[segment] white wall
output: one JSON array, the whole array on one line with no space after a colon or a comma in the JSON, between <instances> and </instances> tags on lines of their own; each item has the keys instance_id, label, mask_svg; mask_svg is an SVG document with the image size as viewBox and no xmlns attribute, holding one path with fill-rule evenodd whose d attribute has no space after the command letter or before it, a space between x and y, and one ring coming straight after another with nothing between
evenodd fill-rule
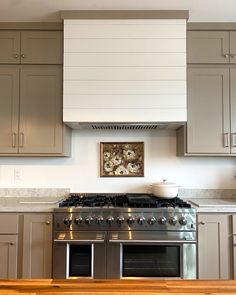
<instances>
[{"instance_id":1,"label":"white wall","mask_svg":"<svg viewBox=\"0 0 236 295\"><path fill-rule=\"evenodd\" d=\"M73 131L72 150L72 157L68 158L0 158L0 188L24 187L32 188L36 187L43 188L70 188L73 192L138 192L147 191L148 187L152 182L159 181L163 178L173 181L186 188L232 188L236 189L236 179L233 177L236 172L236 159L232 158L188 158L176 157L176 150L175 146L176 140L174 131L154 131L150 132L124 131L115 132L107 131ZM145 178L99 178L99 143L103 141L145 141ZM22 171L23 180L14 180L14 169L19 167Z\"/></svg>"},{"instance_id":2,"label":"white wall","mask_svg":"<svg viewBox=\"0 0 236 295\"><path fill-rule=\"evenodd\" d=\"M60 10L189 10L190 14L190 18L189 21L194 22L205 21L209 22L218 21L224 21L235 22L236 18L235 14L236 8L236 0L165 0L161 1L153 0L68 0L70 1L62 0L0 0L0 18L1 22L16 21L28 22L33 21L43 21L56 22L60 21Z\"/></svg>"}]
</instances>

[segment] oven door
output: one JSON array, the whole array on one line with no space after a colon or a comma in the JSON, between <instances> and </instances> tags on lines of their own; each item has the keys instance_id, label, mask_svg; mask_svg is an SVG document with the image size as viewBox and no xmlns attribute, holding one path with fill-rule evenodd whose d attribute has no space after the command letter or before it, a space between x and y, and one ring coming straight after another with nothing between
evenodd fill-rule
<instances>
[{"instance_id":1,"label":"oven door","mask_svg":"<svg viewBox=\"0 0 236 295\"><path fill-rule=\"evenodd\" d=\"M106 232L60 232L54 234L53 261L53 278L56 279L81 278L106 278L106 245L105 241L106 237Z\"/></svg>"},{"instance_id":2,"label":"oven door","mask_svg":"<svg viewBox=\"0 0 236 295\"><path fill-rule=\"evenodd\" d=\"M132 232L113 232L109 234L108 252L108 256L107 277L112 279L119 278L151 278L172 278L196 279L196 233L172 232L157 232L159 231L141 232L136 231Z\"/></svg>"}]
</instances>

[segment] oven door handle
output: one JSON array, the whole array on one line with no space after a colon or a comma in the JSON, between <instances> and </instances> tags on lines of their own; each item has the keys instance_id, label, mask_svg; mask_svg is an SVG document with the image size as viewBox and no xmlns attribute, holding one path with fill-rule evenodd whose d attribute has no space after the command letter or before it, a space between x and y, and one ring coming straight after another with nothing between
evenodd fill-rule
<instances>
[{"instance_id":1,"label":"oven door handle","mask_svg":"<svg viewBox=\"0 0 236 295\"><path fill-rule=\"evenodd\" d=\"M166 244L191 244L196 243L196 240L117 240L113 239L108 241L111 243L152 243L161 244L159 243Z\"/></svg>"},{"instance_id":2,"label":"oven door handle","mask_svg":"<svg viewBox=\"0 0 236 295\"><path fill-rule=\"evenodd\" d=\"M54 239L54 242L59 243L69 243L71 244L80 242L84 243L82 242L95 243L104 243L104 239L98 240L87 240L83 239L77 240L71 240L67 239L67 240Z\"/></svg>"}]
</instances>

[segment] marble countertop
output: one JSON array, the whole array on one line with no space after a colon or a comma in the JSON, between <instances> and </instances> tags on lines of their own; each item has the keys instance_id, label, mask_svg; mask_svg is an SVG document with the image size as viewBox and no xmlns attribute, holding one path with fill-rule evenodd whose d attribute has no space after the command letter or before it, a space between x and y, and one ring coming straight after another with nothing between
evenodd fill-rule
<instances>
[{"instance_id":1,"label":"marble countertop","mask_svg":"<svg viewBox=\"0 0 236 295\"><path fill-rule=\"evenodd\" d=\"M200 198L194 199L194 198L188 200L195 209L196 207L197 212L200 213L208 212L209 213L218 213L216 212L223 213L232 213L236 212L236 198L204 198Z\"/></svg>"}]
</instances>

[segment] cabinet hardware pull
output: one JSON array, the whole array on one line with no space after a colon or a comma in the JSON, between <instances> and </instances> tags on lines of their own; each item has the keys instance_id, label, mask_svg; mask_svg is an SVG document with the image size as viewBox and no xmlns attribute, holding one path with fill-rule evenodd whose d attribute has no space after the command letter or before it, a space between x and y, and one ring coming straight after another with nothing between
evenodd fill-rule
<instances>
[{"instance_id":1,"label":"cabinet hardware pull","mask_svg":"<svg viewBox=\"0 0 236 295\"><path fill-rule=\"evenodd\" d=\"M205 221L200 221L199 224L201 225L205 225Z\"/></svg>"},{"instance_id":2,"label":"cabinet hardware pull","mask_svg":"<svg viewBox=\"0 0 236 295\"><path fill-rule=\"evenodd\" d=\"M46 221L46 223L45 221L46 225L50 225L50 221Z\"/></svg>"},{"instance_id":3,"label":"cabinet hardware pull","mask_svg":"<svg viewBox=\"0 0 236 295\"><path fill-rule=\"evenodd\" d=\"M224 133L223 136L223 146L225 147L229 147L229 134L228 133Z\"/></svg>"},{"instance_id":4,"label":"cabinet hardware pull","mask_svg":"<svg viewBox=\"0 0 236 295\"><path fill-rule=\"evenodd\" d=\"M19 56L19 54L14 54L14 58L18 58Z\"/></svg>"},{"instance_id":5,"label":"cabinet hardware pull","mask_svg":"<svg viewBox=\"0 0 236 295\"><path fill-rule=\"evenodd\" d=\"M11 246L15 244L14 242L10 242L10 244Z\"/></svg>"},{"instance_id":6,"label":"cabinet hardware pull","mask_svg":"<svg viewBox=\"0 0 236 295\"><path fill-rule=\"evenodd\" d=\"M12 147L15 148L16 146L16 137L17 135L14 131L12 134Z\"/></svg>"},{"instance_id":7,"label":"cabinet hardware pull","mask_svg":"<svg viewBox=\"0 0 236 295\"><path fill-rule=\"evenodd\" d=\"M25 55L23 54L20 55L22 56L20 57L25 58Z\"/></svg>"},{"instance_id":8,"label":"cabinet hardware pull","mask_svg":"<svg viewBox=\"0 0 236 295\"><path fill-rule=\"evenodd\" d=\"M228 54L223 54L221 55L225 58L229 58L230 55Z\"/></svg>"},{"instance_id":9,"label":"cabinet hardware pull","mask_svg":"<svg viewBox=\"0 0 236 295\"><path fill-rule=\"evenodd\" d=\"M20 132L20 143L19 145L22 149L24 146L24 133L22 132Z\"/></svg>"},{"instance_id":10,"label":"cabinet hardware pull","mask_svg":"<svg viewBox=\"0 0 236 295\"><path fill-rule=\"evenodd\" d=\"M230 58L234 58L235 54L230 54Z\"/></svg>"},{"instance_id":11,"label":"cabinet hardware pull","mask_svg":"<svg viewBox=\"0 0 236 295\"><path fill-rule=\"evenodd\" d=\"M236 147L236 133L231 133L231 140L232 144L231 145L232 147Z\"/></svg>"}]
</instances>

